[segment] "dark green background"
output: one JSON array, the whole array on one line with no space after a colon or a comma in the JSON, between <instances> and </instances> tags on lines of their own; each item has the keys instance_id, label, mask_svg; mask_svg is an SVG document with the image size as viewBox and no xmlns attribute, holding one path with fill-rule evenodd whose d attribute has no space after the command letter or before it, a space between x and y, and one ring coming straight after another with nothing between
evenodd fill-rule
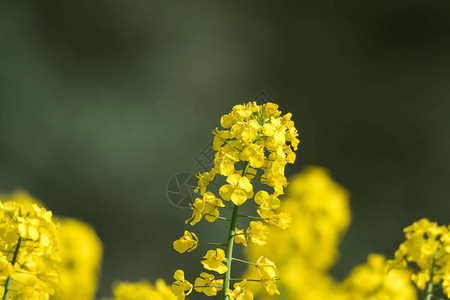
<instances>
[{"instance_id":1,"label":"dark green background","mask_svg":"<svg viewBox=\"0 0 450 300\"><path fill-rule=\"evenodd\" d=\"M167 183L174 174L195 169L193 158L212 138L211 132L219 123L220 116L230 111L233 105L251 100L261 90L265 90L285 111L293 113L301 140L296 164L288 169L289 175L310 164L327 166L336 180L350 190L353 221L341 247L341 258L333 273L343 277L354 264L364 261L369 252L379 252L390 256L402 239L402 228L422 217L449 224L450 68L450 1L299 1L291 3L278 2L148 1L91 0L71 1L60 0L34 1L2 0L0 4L0 189L7 192L21 186L46 203L56 214L80 218L94 226L104 243L105 249L99 297L109 295L112 281L164 278L169 281L176 268L183 268L192 280L200 270L200 257L206 249L186 256L177 254L171 247L172 241L182 235L189 212L171 205L166 196ZM195 227L201 237L215 238L204 223Z\"/></svg>"}]
</instances>

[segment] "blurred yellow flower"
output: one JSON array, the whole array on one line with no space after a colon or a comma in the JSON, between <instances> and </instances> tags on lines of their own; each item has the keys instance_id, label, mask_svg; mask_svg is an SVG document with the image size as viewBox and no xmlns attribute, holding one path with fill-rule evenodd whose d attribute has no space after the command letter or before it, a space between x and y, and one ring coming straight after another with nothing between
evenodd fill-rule
<instances>
[{"instance_id":1,"label":"blurred yellow flower","mask_svg":"<svg viewBox=\"0 0 450 300\"><path fill-rule=\"evenodd\" d=\"M60 280L59 284L55 285L55 294L50 298L53 300L85 300L94 299L97 286L98 275L100 270L102 255L102 245L93 228L85 223L78 220L77 219L60 219L61 231L60 237L61 243L61 256L62 260L60 266Z\"/></svg>"},{"instance_id":2,"label":"blurred yellow flower","mask_svg":"<svg viewBox=\"0 0 450 300\"><path fill-rule=\"evenodd\" d=\"M120 282L115 284L113 294L114 298L110 300L176 300L179 298L173 294L170 288L162 279L158 279L153 287L149 282L143 281L136 283L130 283Z\"/></svg>"},{"instance_id":3,"label":"blurred yellow flower","mask_svg":"<svg viewBox=\"0 0 450 300\"><path fill-rule=\"evenodd\" d=\"M277 197L266 192L258 192L255 196L255 201L261 206L258 210L259 215L269 223L281 229L291 226L288 231L271 230L269 239L267 239L265 245L250 244L246 252L252 262L262 256L268 256L272 257L279 271L280 281L265 280L266 286L258 285L250 285L251 291L264 299L262 291L268 289L275 294L269 299L281 299L276 297L275 285L285 299L317 300L322 299L345 299L337 289L337 285L328 272L336 257L338 244L350 221L350 212L348 194L344 189L333 181L324 168L316 167L309 167L291 180L285 195L281 200L281 206ZM244 277L258 279L260 275L256 268L250 266ZM282 210L291 214L275 214L272 210L278 207Z\"/></svg>"},{"instance_id":4,"label":"blurred yellow flower","mask_svg":"<svg viewBox=\"0 0 450 300\"><path fill-rule=\"evenodd\" d=\"M362 265L356 266L348 277L343 282L340 287L346 294L348 300L375 300L382 299L405 300L413 300L417 299L416 292L410 280L410 272L405 270L395 270L388 273L385 259L382 255L376 254L372 254L368 256L367 263Z\"/></svg>"}]
</instances>

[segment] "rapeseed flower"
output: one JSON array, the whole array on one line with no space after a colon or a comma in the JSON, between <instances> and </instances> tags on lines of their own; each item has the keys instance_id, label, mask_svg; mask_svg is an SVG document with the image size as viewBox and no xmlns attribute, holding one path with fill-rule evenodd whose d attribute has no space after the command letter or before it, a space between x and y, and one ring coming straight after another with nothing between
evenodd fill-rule
<instances>
[{"instance_id":1,"label":"rapeseed flower","mask_svg":"<svg viewBox=\"0 0 450 300\"><path fill-rule=\"evenodd\" d=\"M55 292L53 287L59 280L58 265L60 261L59 246L59 232L58 227L53 221L52 212L36 204L28 194L22 192L18 194L16 192L11 198L5 197L7 201L19 196L22 203L12 201L0 202L0 259L3 268L0 274L0 281L4 283L0 288L0 294L13 299L32 300L47 299Z\"/></svg>"},{"instance_id":2,"label":"rapeseed flower","mask_svg":"<svg viewBox=\"0 0 450 300\"><path fill-rule=\"evenodd\" d=\"M154 286L146 281L142 281L137 283L130 283L120 282L115 284L113 293L114 297L110 300L176 300L179 298L174 295L170 288L162 279L158 279L156 282L155 286Z\"/></svg>"},{"instance_id":3,"label":"rapeseed flower","mask_svg":"<svg viewBox=\"0 0 450 300\"><path fill-rule=\"evenodd\" d=\"M59 219L61 231L60 234L60 245L61 261L59 265L60 279L59 283L54 286L55 290L55 294L51 297L51 300L87 300L94 299L97 286L98 275L100 270L102 255L102 244L100 240L92 227L85 223L75 219Z\"/></svg>"},{"instance_id":4,"label":"rapeseed flower","mask_svg":"<svg viewBox=\"0 0 450 300\"><path fill-rule=\"evenodd\" d=\"M226 265L223 262L227 260L225 257L225 253L223 249L218 248L215 250L208 250L205 256L204 255L205 260L201 261L205 269L215 271L221 274L225 273L228 269Z\"/></svg>"},{"instance_id":5,"label":"rapeseed flower","mask_svg":"<svg viewBox=\"0 0 450 300\"><path fill-rule=\"evenodd\" d=\"M450 297L449 283L450 275L450 248L449 227L445 226L440 226L436 223L424 218L404 229L406 239L395 253L395 258L389 262L390 269L408 269L411 264L419 268L411 274L411 278L420 290L424 290L426 297L431 299L437 287L441 287L446 295Z\"/></svg>"},{"instance_id":6,"label":"rapeseed flower","mask_svg":"<svg viewBox=\"0 0 450 300\"><path fill-rule=\"evenodd\" d=\"M410 272L406 270L396 270L388 272L385 257L378 254L372 254L368 256L367 263L355 267L350 274L339 287L345 292L347 300L374 300L383 299L406 300L413 300L417 299L416 292L410 281Z\"/></svg>"},{"instance_id":7,"label":"rapeseed flower","mask_svg":"<svg viewBox=\"0 0 450 300\"><path fill-rule=\"evenodd\" d=\"M186 295L188 295L192 292L193 286L189 281L185 280L184 275L184 271L180 270L177 270L174 274L174 276L173 276L176 281L172 284L171 289L174 295L178 297L178 300L184 300Z\"/></svg>"},{"instance_id":8,"label":"rapeseed flower","mask_svg":"<svg viewBox=\"0 0 450 300\"><path fill-rule=\"evenodd\" d=\"M222 116L220 123L223 129L216 128L213 132L214 136L213 148L215 152L213 168L198 175L198 184L195 190L201 194L191 206L192 216L185 222L194 225L201 221L203 217L209 222L214 222L219 219L230 222L226 243L199 243L196 236L187 231L182 238L174 242L174 249L181 253L193 250L200 244L225 246L225 250L219 248L207 251L202 262L203 268L223 274L223 298L240 299L253 299L253 294L245 288L247 281L235 284L235 291L229 289L231 278L231 266L233 261L256 265L257 264L232 257L234 243L247 246L249 241L255 244L264 245L269 238L269 224L284 230L288 229L292 221L290 214L276 211L281 204L278 196L282 195L287 184L287 180L284 174L286 165L295 161L294 151L298 145L298 134L291 119L291 114L282 115L275 103L258 105L254 102L247 104L234 106L230 113ZM209 295L215 295L218 290L211 289L211 281L217 281L213 275L204 272L196 281L195 289ZM264 286L270 295L279 293L275 282L279 279L262 270L258 280ZM239 214L239 207L244 205L252 207L259 216L250 216ZM238 220L253 219L245 228L235 226ZM227 216L224 209L231 209L231 215ZM181 285L177 279L177 286ZM178 295L182 294L180 289Z\"/></svg>"},{"instance_id":9,"label":"rapeseed flower","mask_svg":"<svg viewBox=\"0 0 450 300\"><path fill-rule=\"evenodd\" d=\"M174 249L180 253L189 252L194 250L198 245L198 239L194 232L184 231L184 236L174 242L173 245Z\"/></svg>"},{"instance_id":10,"label":"rapeseed flower","mask_svg":"<svg viewBox=\"0 0 450 300\"><path fill-rule=\"evenodd\" d=\"M270 257L279 273L281 281L269 276L270 280L265 280L265 285L249 284L249 288L262 299L298 299L300 296L302 300L343 299L337 284L328 272L337 255L337 247L342 235L350 222L350 213L348 193L332 179L324 168L316 167L309 167L291 179L285 195L281 196L276 196L263 192L257 192L254 199L259 205L258 213L269 226L272 222L278 224L275 229L282 229L290 225L290 229L285 231L275 230L270 230L270 237L266 240L264 245L250 244L246 249L246 253L250 261L258 260L261 256ZM257 279L262 278L256 267L249 265L245 278ZM281 211L291 212L292 218L273 211L279 207ZM273 296L265 298L267 289L271 289ZM276 286L282 296L277 296L276 290L270 288Z\"/></svg>"},{"instance_id":11,"label":"rapeseed flower","mask_svg":"<svg viewBox=\"0 0 450 300\"><path fill-rule=\"evenodd\" d=\"M247 282L248 281L244 279L243 281L233 284L234 290L228 289L228 295L230 300L253 300L253 294L250 290L246 288Z\"/></svg>"},{"instance_id":12,"label":"rapeseed flower","mask_svg":"<svg viewBox=\"0 0 450 300\"><path fill-rule=\"evenodd\" d=\"M265 244L270 232L270 228L262 223L261 221L252 221L248 224L250 225L248 229L247 230L247 234L250 241L259 245L263 245Z\"/></svg>"},{"instance_id":13,"label":"rapeseed flower","mask_svg":"<svg viewBox=\"0 0 450 300\"><path fill-rule=\"evenodd\" d=\"M222 289L221 287L223 283L223 279L215 279L215 276L207 273L206 272L202 272L199 277L195 280L195 290L198 292L203 292L205 295L210 296L216 296L218 291Z\"/></svg>"}]
</instances>

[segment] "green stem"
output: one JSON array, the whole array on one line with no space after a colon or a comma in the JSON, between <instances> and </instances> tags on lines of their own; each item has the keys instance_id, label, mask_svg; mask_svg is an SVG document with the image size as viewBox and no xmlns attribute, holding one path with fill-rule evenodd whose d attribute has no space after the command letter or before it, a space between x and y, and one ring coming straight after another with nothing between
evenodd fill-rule
<instances>
[{"instance_id":1,"label":"green stem","mask_svg":"<svg viewBox=\"0 0 450 300\"><path fill-rule=\"evenodd\" d=\"M249 282L259 282L262 280L258 279L253 279L237 278L230 278L231 281L241 281L245 280Z\"/></svg>"},{"instance_id":2,"label":"green stem","mask_svg":"<svg viewBox=\"0 0 450 300\"><path fill-rule=\"evenodd\" d=\"M432 264L430 272L430 278L426 286L425 291L425 300L432 300L434 296L433 293L433 280L436 264L437 257L437 253L435 253Z\"/></svg>"},{"instance_id":3,"label":"green stem","mask_svg":"<svg viewBox=\"0 0 450 300\"><path fill-rule=\"evenodd\" d=\"M205 213L204 215L215 217L218 219L229 221L232 221L229 219L224 217L218 216L211 214Z\"/></svg>"},{"instance_id":4,"label":"green stem","mask_svg":"<svg viewBox=\"0 0 450 300\"><path fill-rule=\"evenodd\" d=\"M246 218L250 219L263 220L268 220L268 218L264 218L251 216L243 215L238 215L238 217Z\"/></svg>"},{"instance_id":5,"label":"green stem","mask_svg":"<svg viewBox=\"0 0 450 300\"><path fill-rule=\"evenodd\" d=\"M255 263L244 260L239 259L235 258L232 258L232 260L248 264L256 266L258 265Z\"/></svg>"},{"instance_id":6,"label":"green stem","mask_svg":"<svg viewBox=\"0 0 450 300\"><path fill-rule=\"evenodd\" d=\"M224 276L223 284L222 299L225 300L229 298L228 291L230 284L231 268L232 260L232 256L234 241L236 223L238 218L238 214L239 206L234 205L227 239L226 254L227 266L227 270ZM242 177L246 176L247 171L249 167L249 162L246 162L243 169Z\"/></svg>"},{"instance_id":7,"label":"green stem","mask_svg":"<svg viewBox=\"0 0 450 300\"><path fill-rule=\"evenodd\" d=\"M223 243L207 242L199 242L198 245L212 245L221 246L225 246L228 245Z\"/></svg>"},{"instance_id":8,"label":"green stem","mask_svg":"<svg viewBox=\"0 0 450 300\"><path fill-rule=\"evenodd\" d=\"M4 291L3 300L7 300L8 298L8 294L10 290L11 280L12 282L12 277L10 276L8 276L6 281L5 284ZM19 236L17 244L14 252L13 257L11 262L12 266L14 266L16 262L20 246L21 242L21 237Z\"/></svg>"},{"instance_id":9,"label":"green stem","mask_svg":"<svg viewBox=\"0 0 450 300\"><path fill-rule=\"evenodd\" d=\"M249 207L256 208L254 209L259 209L259 207L257 206L245 203L242 204L245 205Z\"/></svg>"}]
</instances>

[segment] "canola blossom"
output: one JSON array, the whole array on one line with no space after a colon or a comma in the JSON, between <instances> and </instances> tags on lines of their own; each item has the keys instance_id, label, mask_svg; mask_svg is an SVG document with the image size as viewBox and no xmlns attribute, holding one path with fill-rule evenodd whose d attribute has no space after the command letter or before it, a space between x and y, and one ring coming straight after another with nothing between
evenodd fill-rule
<instances>
[{"instance_id":1,"label":"canola blossom","mask_svg":"<svg viewBox=\"0 0 450 300\"><path fill-rule=\"evenodd\" d=\"M58 265L60 261L59 248L59 233L56 225L53 221L52 213L34 203L26 194L20 193L12 197L19 197L18 201L10 201L0 202L0 259L1 265L0 280L3 284L0 288L0 295L3 295L3 299L33 299L37 300L48 299L54 292L54 285L59 282Z\"/></svg>"},{"instance_id":2,"label":"canola blossom","mask_svg":"<svg viewBox=\"0 0 450 300\"><path fill-rule=\"evenodd\" d=\"M337 249L340 239L350 223L350 210L348 192L330 177L326 169L319 167L308 167L301 173L293 177L281 202L265 193L256 194L255 199L260 205L268 208L275 207L291 213L292 217L291 227L288 231L270 230L270 237L263 243L250 244L245 250L249 260L256 260L262 257L271 257L270 261L275 263L282 279L277 283L279 292L284 294L279 296L271 281L266 281L266 286L259 286L251 285L252 292L263 299L296 299L297 295L302 295L302 299L310 300L323 299L336 299L336 283L327 273L337 257ZM250 266L244 277L249 278L260 276L259 270ZM268 298L267 293L268 288L273 295ZM265 270L271 271L269 261Z\"/></svg>"},{"instance_id":3,"label":"canola blossom","mask_svg":"<svg viewBox=\"0 0 450 300\"><path fill-rule=\"evenodd\" d=\"M356 300L360 299L373 300L384 299L407 300L417 300L416 291L410 280L410 272L406 270L396 270L389 272L384 256L377 254L368 255L367 263L355 267L350 274L336 289L340 289L340 294L342 299Z\"/></svg>"},{"instance_id":4,"label":"canola blossom","mask_svg":"<svg viewBox=\"0 0 450 300\"><path fill-rule=\"evenodd\" d=\"M181 253L192 251L202 244L218 245L225 248L209 249L201 262L205 269L219 274L220 279L208 273L201 273L193 285L185 279L182 270L176 271L174 276L176 280L171 288L181 300L193 289L212 297L222 290L222 299L253 299L253 295L246 285L258 283L266 290L269 295L278 294L277 282L280 278L275 264L267 258L256 259L252 262L233 257L233 249L237 243L245 247L251 244L264 245L270 237L270 225L284 231L290 227L292 220L289 213L276 211L280 205L279 196L283 194L287 183L285 172L286 165L295 161L295 151L299 145L298 133L291 118L291 113L282 115L276 104L268 103L260 106L253 102L243 105L236 105L229 114L223 115L220 122L223 129L216 128L213 132L214 136L213 147L215 153L213 169L198 175L198 185L195 191L201 194L191 206L192 214L186 223L192 225L199 223L203 218L208 222L219 220L230 222L226 243L210 243L201 241L194 233L186 230L184 235L173 243L174 249ZM231 270L233 261L251 265L257 270L256 277L245 279L231 278ZM238 213L241 206L253 209L253 215ZM234 289L231 289L232 281Z\"/></svg>"},{"instance_id":5,"label":"canola blossom","mask_svg":"<svg viewBox=\"0 0 450 300\"><path fill-rule=\"evenodd\" d=\"M49 299L53 300L90 300L94 299L97 287L97 281L101 263L102 255L102 244L100 240L92 227L76 219L59 219L60 229L60 249L61 261L59 265L60 280L54 287L55 291L54 295Z\"/></svg>"},{"instance_id":6,"label":"canola blossom","mask_svg":"<svg viewBox=\"0 0 450 300\"><path fill-rule=\"evenodd\" d=\"M115 284L114 283L113 292L114 297L109 300L174 300L179 299L172 292L170 286L166 285L165 281L159 278L154 286L146 281L142 281L137 283L133 283L119 282Z\"/></svg>"},{"instance_id":7,"label":"canola blossom","mask_svg":"<svg viewBox=\"0 0 450 300\"><path fill-rule=\"evenodd\" d=\"M441 289L444 294L450 298L450 226L440 226L436 223L424 218L404 229L406 241L401 244L395 254L395 258L389 262L391 270L402 269L414 270L411 275L411 278L418 288L423 291L426 300L433 300L433 294L437 289Z\"/></svg>"}]
</instances>

